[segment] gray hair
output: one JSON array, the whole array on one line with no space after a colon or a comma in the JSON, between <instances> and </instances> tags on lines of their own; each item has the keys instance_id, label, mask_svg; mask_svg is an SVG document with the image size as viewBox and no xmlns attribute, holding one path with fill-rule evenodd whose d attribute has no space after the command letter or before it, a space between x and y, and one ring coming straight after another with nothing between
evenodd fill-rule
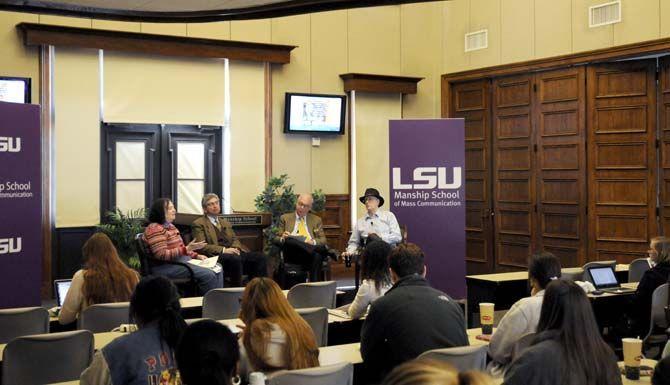
<instances>
[{"instance_id":1,"label":"gray hair","mask_svg":"<svg viewBox=\"0 0 670 385\"><path fill-rule=\"evenodd\" d=\"M219 198L217 194L213 193L208 193L203 196L201 204L203 208L206 208L207 202L212 199L215 198L218 200L219 200Z\"/></svg>"}]
</instances>

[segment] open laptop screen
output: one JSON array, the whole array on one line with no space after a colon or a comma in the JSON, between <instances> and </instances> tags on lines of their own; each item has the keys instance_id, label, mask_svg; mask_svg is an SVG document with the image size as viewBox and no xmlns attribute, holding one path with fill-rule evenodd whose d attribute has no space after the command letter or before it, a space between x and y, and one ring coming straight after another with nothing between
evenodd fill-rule
<instances>
[{"instance_id":1,"label":"open laptop screen","mask_svg":"<svg viewBox=\"0 0 670 385\"><path fill-rule=\"evenodd\" d=\"M70 287L72 280L55 280L54 284L58 306L62 307L68 291Z\"/></svg>"},{"instance_id":2,"label":"open laptop screen","mask_svg":"<svg viewBox=\"0 0 670 385\"><path fill-rule=\"evenodd\" d=\"M589 272L593 280L594 286L598 289L612 287L616 287L620 285L617 280L612 267L606 266L608 267L595 267L589 268Z\"/></svg>"}]
</instances>

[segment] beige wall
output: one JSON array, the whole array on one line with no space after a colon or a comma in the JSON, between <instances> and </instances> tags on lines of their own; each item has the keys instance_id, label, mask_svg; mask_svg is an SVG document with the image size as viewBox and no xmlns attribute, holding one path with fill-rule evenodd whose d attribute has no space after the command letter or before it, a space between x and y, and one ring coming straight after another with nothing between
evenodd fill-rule
<instances>
[{"instance_id":1,"label":"beige wall","mask_svg":"<svg viewBox=\"0 0 670 385\"><path fill-rule=\"evenodd\" d=\"M288 173L298 192L320 188L327 193L348 193L348 135L322 138L320 147L312 147L310 137L283 135L283 101L285 92L343 93L339 73L362 72L425 77L419 84L417 94L404 96L401 103L398 95L359 95L357 108L358 175L357 194L367 185L378 184L383 193L388 189L387 172L378 172L388 160L385 134L388 120L400 117L417 118L439 117L440 107L440 74L601 48L670 36L670 0L623 0L623 23L590 29L586 17L588 6L603 2L598 0L452 0L447 1L336 11L271 19L194 24L133 23L4 12L0 12L0 73L4 75L24 76L33 78L33 101L39 101L39 61L37 49L23 47L15 26L19 22L35 22L139 32L296 45L288 65L272 65L273 169L275 175ZM232 207L239 210L252 209L254 196L261 189L264 177L262 115L263 111L261 65L239 63L230 67L241 78L231 80L232 106L231 119ZM59 122L68 126L58 134L55 153L57 157L57 219L60 226L89 225L97 221L97 204L92 204L84 214L71 202L79 196L62 190L80 162L80 154L62 149L65 138L81 147L97 149L99 138L86 128L65 123L61 115ZM489 29L489 48L464 54L464 33L484 28ZM84 167L96 177L79 181L82 190L92 194L99 189L99 177L94 169L99 161L98 149L91 152L93 162ZM66 90L57 90L59 108L71 109L80 102L75 95ZM73 86L91 90L95 86L87 83Z\"/></svg>"},{"instance_id":2,"label":"beige wall","mask_svg":"<svg viewBox=\"0 0 670 385\"><path fill-rule=\"evenodd\" d=\"M445 34L444 60L443 73L451 73L464 70L580 52L655 39L670 36L670 2L666 0L622 0L622 22L594 28L588 26L588 7L608 1L604 0L454 0L444 3L444 26L454 34ZM485 28L489 30L489 44L487 49L464 53L464 34Z\"/></svg>"}]
</instances>

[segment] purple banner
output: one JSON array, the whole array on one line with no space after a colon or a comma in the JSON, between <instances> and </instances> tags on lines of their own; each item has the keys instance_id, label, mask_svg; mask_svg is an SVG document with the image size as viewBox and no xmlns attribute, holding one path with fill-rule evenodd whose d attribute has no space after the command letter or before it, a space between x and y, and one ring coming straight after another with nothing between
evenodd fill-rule
<instances>
[{"instance_id":1,"label":"purple banner","mask_svg":"<svg viewBox=\"0 0 670 385\"><path fill-rule=\"evenodd\" d=\"M40 107L36 105L0 102L0 211L3 219L0 223L0 308L31 306L38 306L42 303L40 295L42 254L41 177Z\"/></svg>"},{"instance_id":2,"label":"purple banner","mask_svg":"<svg viewBox=\"0 0 670 385\"><path fill-rule=\"evenodd\" d=\"M464 167L464 119L436 119L434 120L390 120L389 145L390 161L391 201L389 209L396 215L399 222L407 226L408 241L416 244L422 248L426 256L427 276L432 286L445 292L454 298L464 298L466 293L465 286L465 206Z\"/></svg>"}]
</instances>

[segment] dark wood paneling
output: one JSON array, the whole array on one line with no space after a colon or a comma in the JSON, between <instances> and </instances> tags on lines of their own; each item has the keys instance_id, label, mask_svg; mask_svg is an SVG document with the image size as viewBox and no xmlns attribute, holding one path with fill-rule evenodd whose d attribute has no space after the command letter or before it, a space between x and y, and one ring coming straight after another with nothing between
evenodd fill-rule
<instances>
[{"instance_id":1,"label":"dark wood paneling","mask_svg":"<svg viewBox=\"0 0 670 385\"><path fill-rule=\"evenodd\" d=\"M450 118L465 118L465 171L466 179L465 183L466 195L466 261L468 274L478 274L487 273L493 270L493 242L491 210L491 134L491 127L490 120L491 114L490 93L490 83L485 80L462 83L454 85L449 102L451 114Z\"/></svg>"},{"instance_id":2,"label":"dark wood paneling","mask_svg":"<svg viewBox=\"0 0 670 385\"><path fill-rule=\"evenodd\" d=\"M508 270L525 267L533 248L535 234L533 230L536 226L535 197L535 161L533 151L533 128L532 124L534 99L532 74L495 79L492 86L493 106L492 112L493 152L493 190L495 191L493 205L495 212L495 270Z\"/></svg>"},{"instance_id":3,"label":"dark wood paneling","mask_svg":"<svg viewBox=\"0 0 670 385\"><path fill-rule=\"evenodd\" d=\"M659 155L660 159L659 172L660 189L659 200L659 215L660 219L659 230L659 234L670 234L670 57L660 58L660 76L658 85L659 91L658 109L659 129Z\"/></svg>"},{"instance_id":4,"label":"dark wood paneling","mask_svg":"<svg viewBox=\"0 0 670 385\"><path fill-rule=\"evenodd\" d=\"M343 81L344 92L355 91L359 91L383 93L391 93L416 94L417 90L417 83L424 78L418 77L395 76L371 74L352 73L340 74L340 77Z\"/></svg>"},{"instance_id":5,"label":"dark wood paneling","mask_svg":"<svg viewBox=\"0 0 670 385\"><path fill-rule=\"evenodd\" d=\"M226 40L209 39L115 31L85 28L80 28L29 23L21 23L16 26L22 32L25 45L32 46L48 45L98 49L161 55L210 58L226 58L231 59L285 64L290 62L290 53L296 46L245 42Z\"/></svg>"},{"instance_id":6,"label":"dark wood paneling","mask_svg":"<svg viewBox=\"0 0 670 385\"><path fill-rule=\"evenodd\" d=\"M82 251L82 246L86 241L95 231L95 227L89 227L55 228L56 249L54 259L52 265L52 279L71 279L75 272L81 268L83 258Z\"/></svg>"},{"instance_id":7,"label":"dark wood paneling","mask_svg":"<svg viewBox=\"0 0 670 385\"><path fill-rule=\"evenodd\" d=\"M556 251L555 255L559 257L563 266L580 266L586 261L587 230L586 203L585 104L586 99L585 82L585 71L582 66L568 69L542 72L535 75L535 100L533 118L536 156L537 208L538 221L536 229L535 250Z\"/></svg>"},{"instance_id":8,"label":"dark wood paneling","mask_svg":"<svg viewBox=\"0 0 670 385\"><path fill-rule=\"evenodd\" d=\"M340 251L345 251L349 237L349 233L351 225L349 220L350 210L350 202L348 194L326 194L326 206L323 212L316 214L322 216L323 225L328 244L328 246Z\"/></svg>"},{"instance_id":9,"label":"dark wood paneling","mask_svg":"<svg viewBox=\"0 0 670 385\"><path fill-rule=\"evenodd\" d=\"M627 62L592 65L587 68L588 107L588 140L589 152L588 182L589 196L588 207L591 218L589 222L589 259L594 260L614 259L626 263L637 257L644 255L649 239L657 234L656 207L656 88L655 74L656 60L652 59Z\"/></svg>"}]
</instances>

